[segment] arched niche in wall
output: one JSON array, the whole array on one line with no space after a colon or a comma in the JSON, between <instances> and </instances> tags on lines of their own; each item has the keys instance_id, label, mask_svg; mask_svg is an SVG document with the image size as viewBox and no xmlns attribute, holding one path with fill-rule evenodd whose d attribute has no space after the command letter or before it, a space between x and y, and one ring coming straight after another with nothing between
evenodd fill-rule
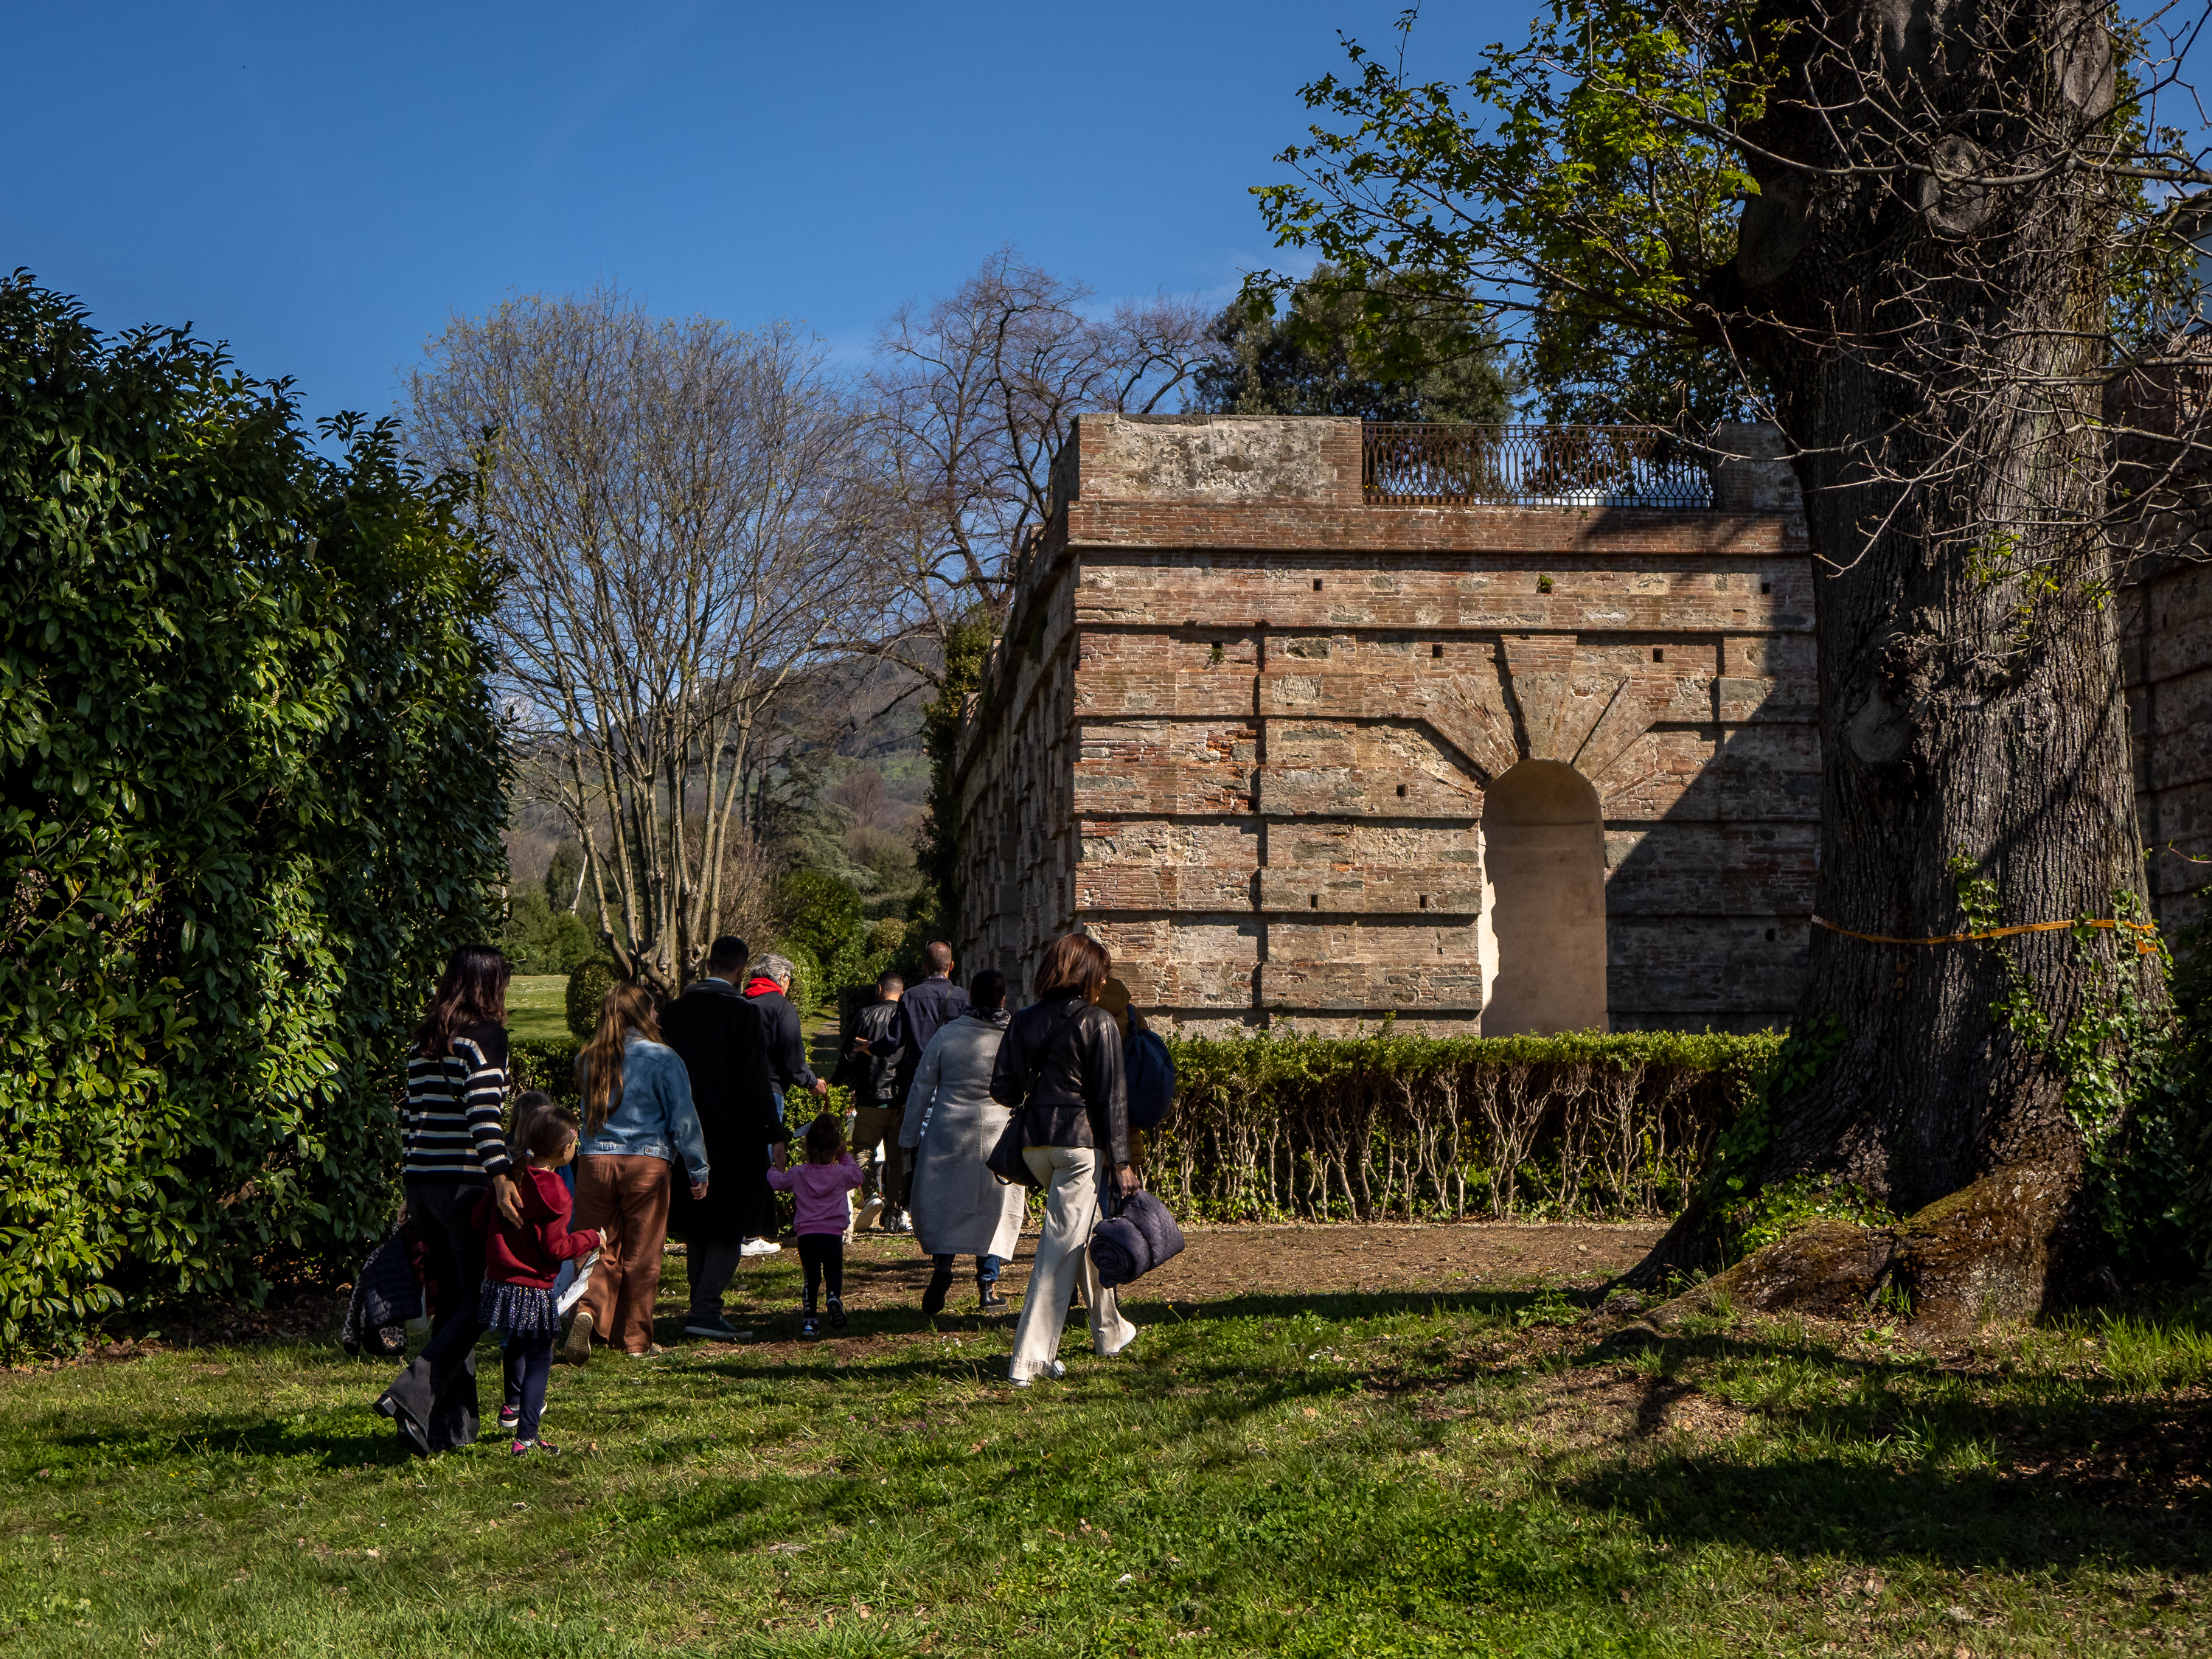
<instances>
[{"instance_id":1,"label":"arched niche in wall","mask_svg":"<svg viewBox=\"0 0 2212 1659\"><path fill-rule=\"evenodd\" d=\"M1603 826L1597 791L1572 765L1551 760L1522 760L1497 778L1485 794L1481 823L1485 872L1485 994L1481 1028L1484 1036L1541 1034L1608 1027Z\"/></svg>"}]
</instances>

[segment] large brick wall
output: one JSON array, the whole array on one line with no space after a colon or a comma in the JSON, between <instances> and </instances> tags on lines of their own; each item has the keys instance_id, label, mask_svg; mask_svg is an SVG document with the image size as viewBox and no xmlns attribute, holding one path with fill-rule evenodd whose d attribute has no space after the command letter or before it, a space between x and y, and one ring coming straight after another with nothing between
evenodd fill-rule
<instances>
[{"instance_id":1,"label":"large brick wall","mask_svg":"<svg viewBox=\"0 0 2212 1659\"><path fill-rule=\"evenodd\" d=\"M1026 978L1044 942L1079 922L1108 943L1136 1000L1188 1030L1251 1026L1277 1017L1328 1030L1392 1011L1426 1029L1475 1029L1485 988L1484 791L1522 758L1571 764L1595 788L1602 815L1607 1010L1613 1026L1762 1026L1787 1014L1804 951L1818 807L1809 576L1800 519L1747 479L1739 511L1366 506L1357 421L1084 417L1061 469L1062 504L1024 580L971 719L958 770L963 865L962 958Z\"/></svg>"},{"instance_id":2,"label":"large brick wall","mask_svg":"<svg viewBox=\"0 0 2212 1659\"><path fill-rule=\"evenodd\" d=\"M1184 1030L1241 1030L1287 1018L1305 1030L1346 1030L1392 1011L1415 1030L1474 1031L1513 944L1492 925L1508 912L1485 864L1485 794L1522 761L1571 767L1595 798L1589 858L1602 861L1604 1019L1613 1028L1753 1029L1786 1021L1803 970L1818 834L1819 771L1812 577L1794 481L1778 459L1723 465L1712 509L1370 505L1361 491L1361 425L1345 419L1084 416L1060 463L1054 517L1024 578L969 720L957 769L963 900L957 949L967 967L999 966L1024 988L1043 945L1079 924L1108 944L1136 1001ZM2205 869L2179 856L2212 851L2212 577L2176 562L2130 590L2125 617L2147 840L2178 848L2153 863L2161 918L2191 917ZM1738 428L1731 451L1771 456L1771 434Z\"/></svg>"}]
</instances>

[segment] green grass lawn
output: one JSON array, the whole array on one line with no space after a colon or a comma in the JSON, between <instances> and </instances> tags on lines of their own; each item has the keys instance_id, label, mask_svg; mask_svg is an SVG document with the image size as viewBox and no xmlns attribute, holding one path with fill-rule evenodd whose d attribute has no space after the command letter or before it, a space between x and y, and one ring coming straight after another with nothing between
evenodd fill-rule
<instances>
[{"instance_id":1,"label":"green grass lawn","mask_svg":"<svg viewBox=\"0 0 2212 1659\"><path fill-rule=\"evenodd\" d=\"M509 1038L520 1041L573 1041L566 1019L565 1001L568 980L564 975L517 976L510 981L507 996Z\"/></svg>"},{"instance_id":2,"label":"green grass lawn","mask_svg":"<svg viewBox=\"0 0 2212 1659\"><path fill-rule=\"evenodd\" d=\"M889 1307L860 1312L848 1337L804 1346L763 1324L762 1344L556 1369L546 1431L566 1455L516 1462L495 1442L424 1464L401 1460L369 1404L390 1367L347 1362L327 1339L155 1353L0 1378L0 1649L10 1654L665 1655L1409 1655L2081 1654L2212 1651L2203 1510L2209 1346L2191 1317L2035 1331L1942 1357L1903 1349L1881 1331L1705 1322L1655 1347L1621 1351L1554 1292L1299 1295L1290 1287L1207 1308L1139 1306L1136 1358L1099 1362L1068 1342L1068 1380L1016 1394L1001 1382L1008 1329ZM779 1298L796 1282L787 1251L765 1276Z\"/></svg>"}]
</instances>

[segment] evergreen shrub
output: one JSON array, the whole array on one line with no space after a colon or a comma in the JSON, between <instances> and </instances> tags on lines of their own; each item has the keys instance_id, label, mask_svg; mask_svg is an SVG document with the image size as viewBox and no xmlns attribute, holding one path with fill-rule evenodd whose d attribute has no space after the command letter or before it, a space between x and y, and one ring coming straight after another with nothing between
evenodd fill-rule
<instances>
[{"instance_id":1,"label":"evergreen shrub","mask_svg":"<svg viewBox=\"0 0 2212 1659\"><path fill-rule=\"evenodd\" d=\"M392 1216L404 1047L447 950L491 933L486 892L502 871L507 763L483 634L498 568L467 530L465 481L424 478L404 460L395 427L344 416L306 430L285 387L240 377L216 349L178 331L101 337L79 306L19 275L0 285L0 1349L64 1342L106 1310L190 1294L252 1299L274 1279L354 1264Z\"/></svg>"}]
</instances>

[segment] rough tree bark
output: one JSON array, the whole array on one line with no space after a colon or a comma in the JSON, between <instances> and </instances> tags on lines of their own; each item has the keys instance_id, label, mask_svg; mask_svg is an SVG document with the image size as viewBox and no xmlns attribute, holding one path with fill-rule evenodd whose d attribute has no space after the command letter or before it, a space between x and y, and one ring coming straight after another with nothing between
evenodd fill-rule
<instances>
[{"instance_id":1,"label":"rough tree bark","mask_svg":"<svg viewBox=\"0 0 2212 1659\"><path fill-rule=\"evenodd\" d=\"M1747 205L1737 259L1709 285L1716 314L1739 320L1735 342L1769 368L1803 489L1816 580L1824 776L1817 913L1842 929L1908 939L1971 931L1975 915L2000 924L2141 915L2144 890L2115 630L2105 436L2099 431L2111 185L2064 163L2113 110L2113 58L2100 12L2069 0L1968 7L1929 0L1879 0L1833 12L1790 8L1785 94L1744 126L1764 191ZM1765 1145L1748 1144L1753 1186L1814 1176L1850 1182L1908 1221L1871 1234L1828 1228L1771 1249L1734 1271L1753 1306L1820 1306L1892 1282L1911 1297L1922 1326L1948 1330L2078 1296L2102 1269L2080 1199L2085 1146L2051 1036L2094 1014L2122 979L2146 998L2162 994L2128 932L2042 933L1948 946L1898 947L1814 927L1798 1032L1841 1031L1840 1047L1809 1085L1769 1105ZM1633 1275L1645 1284L1711 1258L1716 1203L1701 1200ZM1990 886L1964 907L1957 860Z\"/></svg>"}]
</instances>

